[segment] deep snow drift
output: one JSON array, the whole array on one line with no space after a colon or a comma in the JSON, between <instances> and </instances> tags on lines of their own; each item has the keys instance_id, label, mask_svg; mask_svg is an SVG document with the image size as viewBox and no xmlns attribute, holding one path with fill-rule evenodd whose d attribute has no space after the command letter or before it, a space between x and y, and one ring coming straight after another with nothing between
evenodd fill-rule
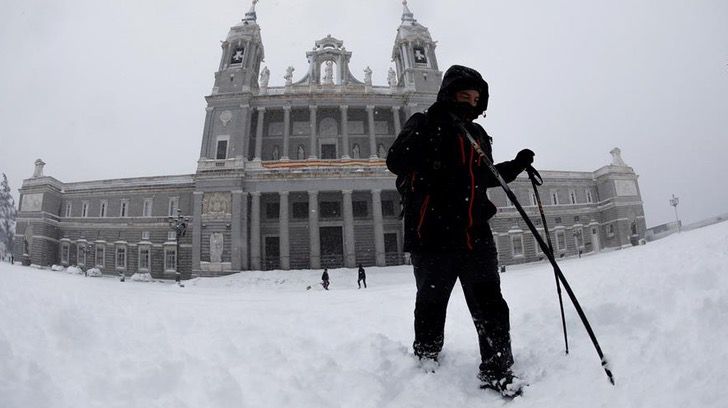
<instances>
[{"instance_id":1,"label":"deep snow drift","mask_svg":"<svg viewBox=\"0 0 728 408\"><path fill-rule=\"evenodd\" d=\"M545 407L724 407L728 398L724 375L728 372L728 222L673 236L644 246L562 261L561 265L588 316L613 369L617 384L612 388L601 369L597 355L565 296L571 354L565 357L553 273L547 263L512 268L502 276L503 291L511 309L515 370L531 383L523 396L507 404L494 394L479 389L475 376L478 362L476 336L459 287L455 289L450 303L442 365L434 375L419 370L411 353L414 282L410 267L367 268L369 289L356 290L356 270L331 270L332 290L325 292L318 283L320 271L254 272L213 279L197 279L180 288L171 282L121 282L111 277L99 278L0 264L0 407L484 407L488 406Z\"/></svg>"}]
</instances>

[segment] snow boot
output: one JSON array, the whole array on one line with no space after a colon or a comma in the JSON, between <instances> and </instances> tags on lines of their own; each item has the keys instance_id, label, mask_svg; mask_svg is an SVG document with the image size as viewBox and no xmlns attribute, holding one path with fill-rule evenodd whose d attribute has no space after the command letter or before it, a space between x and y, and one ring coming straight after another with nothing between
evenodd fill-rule
<instances>
[{"instance_id":1,"label":"snow boot","mask_svg":"<svg viewBox=\"0 0 728 408\"><path fill-rule=\"evenodd\" d=\"M480 388L493 390L499 393L505 398L512 399L523 394L523 388L528 385L527 383L513 374L511 370L507 370L503 372L498 372L483 370L481 370L478 375L478 379L482 382Z\"/></svg>"},{"instance_id":2,"label":"snow boot","mask_svg":"<svg viewBox=\"0 0 728 408\"><path fill-rule=\"evenodd\" d=\"M439 366L439 362L437 356L432 357L418 356L418 366L426 373L435 373Z\"/></svg>"}]
</instances>

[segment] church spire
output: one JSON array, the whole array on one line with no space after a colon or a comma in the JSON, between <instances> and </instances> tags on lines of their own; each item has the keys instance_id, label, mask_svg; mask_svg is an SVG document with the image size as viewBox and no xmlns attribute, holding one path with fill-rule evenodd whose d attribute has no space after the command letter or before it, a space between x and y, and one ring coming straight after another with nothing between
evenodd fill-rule
<instances>
[{"instance_id":1,"label":"church spire","mask_svg":"<svg viewBox=\"0 0 728 408\"><path fill-rule=\"evenodd\" d=\"M416 21L413 14L408 7L407 0L403 0L402 2L403 6L403 11L401 19L402 22L415 23Z\"/></svg>"},{"instance_id":2,"label":"church spire","mask_svg":"<svg viewBox=\"0 0 728 408\"><path fill-rule=\"evenodd\" d=\"M250 8L248 12L246 12L243 21L251 21L255 22L257 19L255 8L256 5L259 0L252 0L252 3Z\"/></svg>"}]
</instances>

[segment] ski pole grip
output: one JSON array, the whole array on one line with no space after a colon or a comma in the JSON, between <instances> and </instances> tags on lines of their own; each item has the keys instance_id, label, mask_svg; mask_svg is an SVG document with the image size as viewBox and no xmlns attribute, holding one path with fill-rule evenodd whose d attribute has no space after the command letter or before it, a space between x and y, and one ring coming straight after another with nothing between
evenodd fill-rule
<instances>
[{"instance_id":1,"label":"ski pole grip","mask_svg":"<svg viewBox=\"0 0 728 408\"><path fill-rule=\"evenodd\" d=\"M540 186L543 184L543 180L540 174L539 173L533 166L529 165L526 169L528 176L531 180L532 182L538 186Z\"/></svg>"}]
</instances>

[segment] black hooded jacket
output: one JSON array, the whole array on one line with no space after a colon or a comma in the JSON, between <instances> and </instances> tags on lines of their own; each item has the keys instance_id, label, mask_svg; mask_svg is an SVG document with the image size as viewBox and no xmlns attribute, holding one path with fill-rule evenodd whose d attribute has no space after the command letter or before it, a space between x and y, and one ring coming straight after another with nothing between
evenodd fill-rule
<instances>
[{"instance_id":1,"label":"black hooded jacket","mask_svg":"<svg viewBox=\"0 0 728 408\"><path fill-rule=\"evenodd\" d=\"M387 165L390 171L397 175L397 188L402 196L405 227L404 250L408 252L437 252L494 250L493 240L488 221L497 211L486 195L486 188L498 186L498 182L490 172L469 141L458 129L452 116L454 93L460 90L469 89L479 90L481 95L476 111L481 114L487 106L488 92L487 84L476 70L455 65L445 73L437 101L424 113L416 113L407 122L388 152ZM491 139L482 127L476 123L465 121L465 126L492 162ZM514 161L505 161L495 166L507 182L513 181L524 168Z\"/></svg>"}]
</instances>

